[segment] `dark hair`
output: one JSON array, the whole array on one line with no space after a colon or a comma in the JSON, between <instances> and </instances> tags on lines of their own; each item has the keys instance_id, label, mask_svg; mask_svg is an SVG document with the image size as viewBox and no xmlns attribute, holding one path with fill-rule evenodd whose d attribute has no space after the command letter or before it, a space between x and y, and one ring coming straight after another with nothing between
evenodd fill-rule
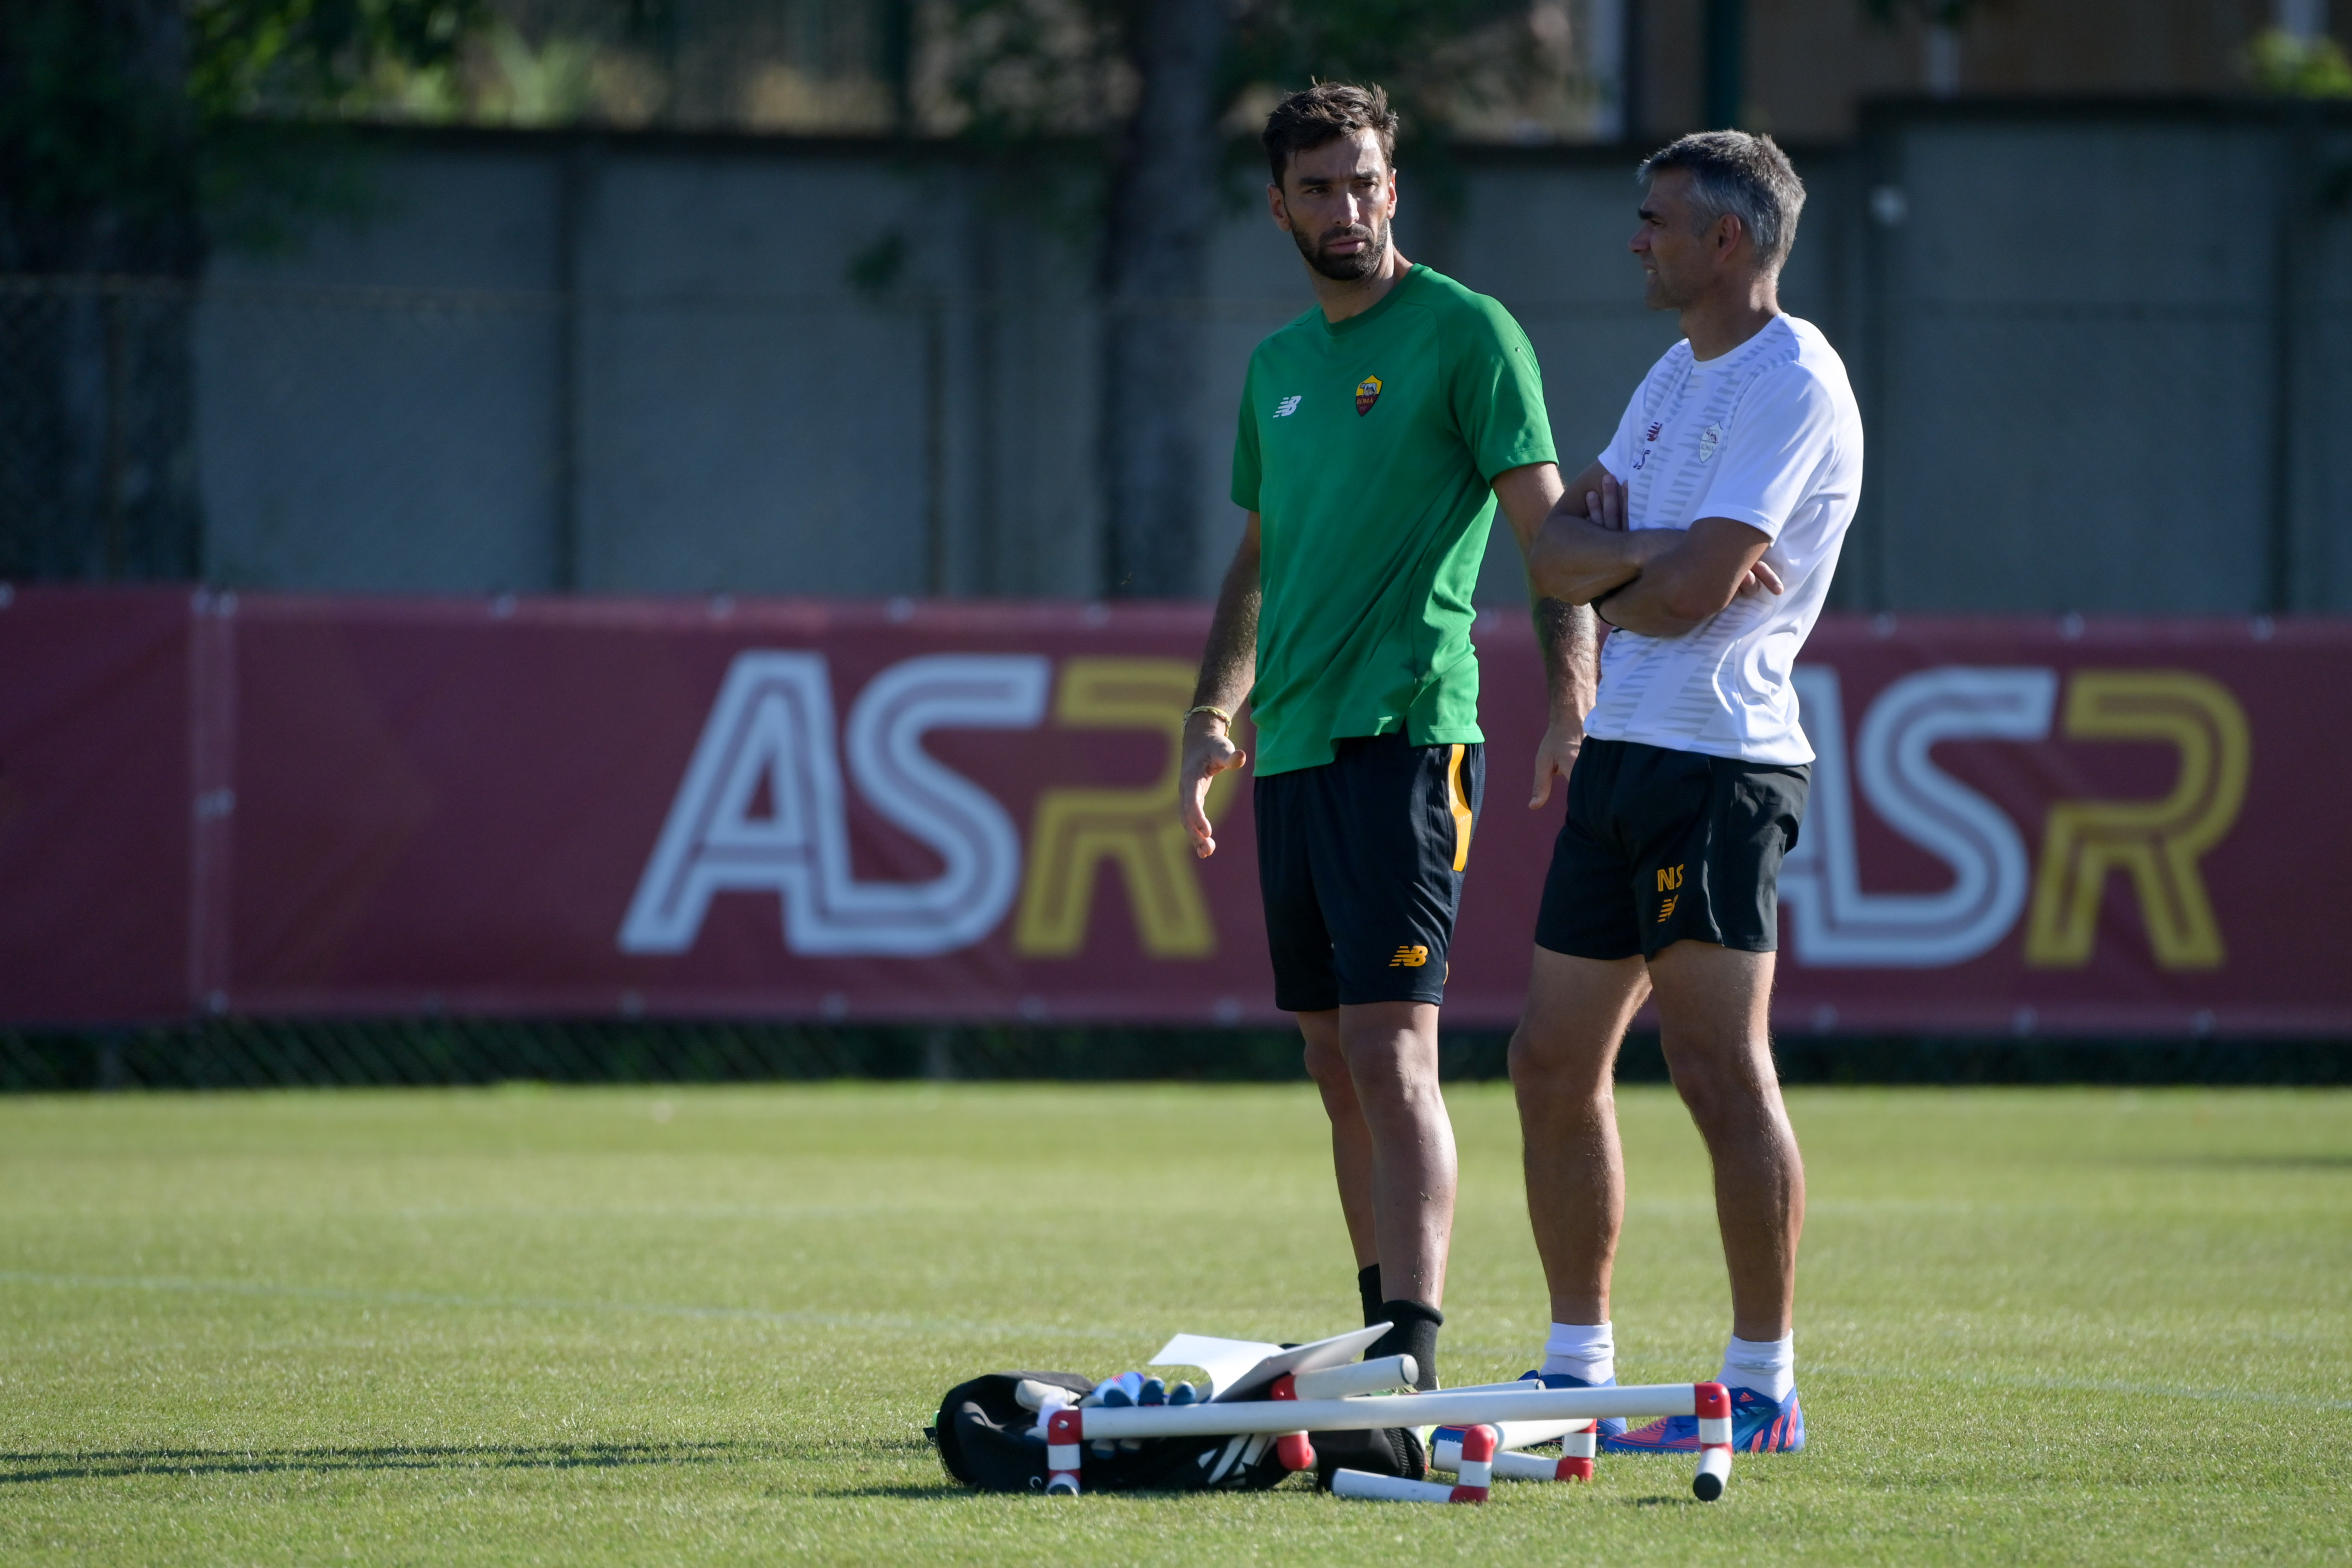
<instances>
[{"instance_id":1,"label":"dark hair","mask_svg":"<svg viewBox=\"0 0 2352 1568\"><path fill-rule=\"evenodd\" d=\"M1738 217L1752 241L1758 271L1777 274L1790 253L1805 198L1805 188L1780 148L1768 136L1732 131L1717 131L1685 135L1643 161L1637 176L1646 183L1665 171L1681 170L1690 173L1692 194L1703 226L1727 214Z\"/></svg>"},{"instance_id":2,"label":"dark hair","mask_svg":"<svg viewBox=\"0 0 2352 1568\"><path fill-rule=\"evenodd\" d=\"M1345 135L1369 130L1377 133L1385 162L1392 169L1399 120L1381 86L1318 82L1283 99L1269 115L1260 139L1268 156L1273 183L1280 186L1292 158Z\"/></svg>"}]
</instances>

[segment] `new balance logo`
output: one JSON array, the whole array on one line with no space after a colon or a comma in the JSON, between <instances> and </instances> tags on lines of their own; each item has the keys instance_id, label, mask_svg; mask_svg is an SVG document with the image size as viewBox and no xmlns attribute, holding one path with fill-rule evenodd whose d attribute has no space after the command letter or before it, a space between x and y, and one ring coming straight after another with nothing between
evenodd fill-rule
<instances>
[{"instance_id":1,"label":"new balance logo","mask_svg":"<svg viewBox=\"0 0 2352 1568\"><path fill-rule=\"evenodd\" d=\"M1429 956L1429 949L1426 946L1412 945L1400 946L1390 964L1390 967L1418 967L1425 966Z\"/></svg>"},{"instance_id":2,"label":"new balance logo","mask_svg":"<svg viewBox=\"0 0 2352 1568\"><path fill-rule=\"evenodd\" d=\"M1277 418L1286 417L1294 413L1302 400L1303 394L1293 394L1280 400L1271 417Z\"/></svg>"},{"instance_id":3,"label":"new balance logo","mask_svg":"<svg viewBox=\"0 0 2352 1568\"><path fill-rule=\"evenodd\" d=\"M1665 893L1678 889L1683 885L1685 867L1682 863L1655 872L1657 892Z\"/></svg>"},{"instance_id":4,"label":"new balance logo","mask_svg":"<svg viewBox=\"0 0 2352 1568\"><path fill-rule=\"evenodd\" d=\"M1671 917L1678 902L1678 894L1663 900L1657 923L1664 923Z\"/></svg>"}]
</instances>

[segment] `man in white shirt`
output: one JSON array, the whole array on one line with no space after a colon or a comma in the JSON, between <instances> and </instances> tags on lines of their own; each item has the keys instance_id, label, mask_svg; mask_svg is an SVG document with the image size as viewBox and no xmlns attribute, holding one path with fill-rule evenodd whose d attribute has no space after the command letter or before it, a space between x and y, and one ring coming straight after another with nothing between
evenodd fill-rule
<instances>
[{"instance_id":1,"label":"man in white shirt","mask_svg":"<svg viewBox=\"0 0 2352 1568\"><path fill-rule=\"evenodd\" d=\"M1611 1084L1616 1052L1635 1010L1654 994L1673 1078L1709 1149L1734 1314L1721 1379L1733 1394L1735 1447L1746 1451L1795 1450L1804 1440L1793 1372L1793 1274L1804 1207L1802 1162L1780 1093L1767 1030L1777 943L1777 870L1799 832L1812 753L1800 727L1790 668L1821 609L1858 497L1864 450L1859 415L1841 361L1816 328L1780 312L1776 279L1793 239L1804 190L1780 150L1767 138L1721 131L1681 138L1642 165L1648 190L1632 247L1644 267L1650 307L1677 309L1685 334L1636 390L1609 449L1567 488L1529 559L1540 592L1595 611L1612 626L1538 924L1530 994L1510 1055L1523 1126L1529 1207L1552 1303L1545 1381L1566 1386L1614 1381L1609 1287L1625 1194ZM1696 1421L1685 1416L1602 1436L1612 1452L1696 1448Z\"/></svg>"}]
</instances>

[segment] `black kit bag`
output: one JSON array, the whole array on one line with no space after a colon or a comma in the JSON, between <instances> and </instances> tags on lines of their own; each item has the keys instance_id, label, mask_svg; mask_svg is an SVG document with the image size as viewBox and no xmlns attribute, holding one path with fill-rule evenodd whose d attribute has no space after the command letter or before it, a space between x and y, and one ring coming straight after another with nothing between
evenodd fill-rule
<instances>
[{"instance_id":1,"label":"black kit bag","mask_svg":"<svg viewBox=\"0 0 2352 1568\"><path fill-rule=\"evenodd\" d=\"M1046 1444L1035 1432L1036 1415L1020 1405L1015 1390L1024 1379L1085 1395L1097 1380L1067 1372L1011 1372L974 1378L949 1391L927 1436L937 1447L947 1472L964 1485L988 1491L1042 1492L1047 1481ZM1120 1444L1088 1443L1082 1463L1083 1487L1088 1490L1260 1490L1277 1485L1287 1477L1269 1440L1245 1463L1249 1437L1212 1437L1129 1439ZM1416 1435L1400 1429L1310 1435L1318 1451L1318 1484L1328 1486L1330 1472L1342 1466L1383 1474L1407 1474L1418 1479L1425 1473L1425 1458Z\"/></svg>"}]
</instances>

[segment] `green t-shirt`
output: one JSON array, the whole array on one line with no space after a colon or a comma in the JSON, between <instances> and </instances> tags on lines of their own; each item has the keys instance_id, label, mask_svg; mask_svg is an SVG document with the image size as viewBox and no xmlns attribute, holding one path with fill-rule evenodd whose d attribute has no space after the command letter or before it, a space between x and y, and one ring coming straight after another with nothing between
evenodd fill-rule
<instances>
[{"instance_id":1,"label":"green t-shirt","mask_svg":"<svg viewBox=\"0 0 2352 1568\"><path fill-rule=\"evenodd\" d=\"M1556 459L1536 361L1523 330L1499 304L1417 264L1370 310L1333 324L1317 308L1264 340L1253 354L1241 406L1231 496L1237 506L1261 514L1261 606L1252 706L1261 777L1331 761L1336 739L1408 730L1413 745L1477 743L1478 673L1472 642L1473 594L1496 504L1490 481L1507 469Z\"/></svg>"}]
</instances>

